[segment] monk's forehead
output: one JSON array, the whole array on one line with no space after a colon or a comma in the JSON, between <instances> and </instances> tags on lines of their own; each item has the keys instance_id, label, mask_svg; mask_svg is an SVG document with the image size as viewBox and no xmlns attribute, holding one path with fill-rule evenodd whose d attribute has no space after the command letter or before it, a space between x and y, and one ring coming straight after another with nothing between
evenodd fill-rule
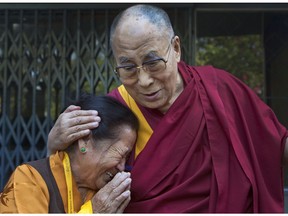
<instances>
[{"instance_id":1,"label":"monk's forehead","mask_svg":"<svg viewBox=\"0 0 288 216\"><path fill-rule=\"evenodd\" d=\"M118 27L129 24L131 26L142 27L138 25L142 24L143 26L143 23L149 24L150 26L154 26L155 24L150 22L149 18L144 15L140 13L125 13L122 17L119 22Z\"/></svg>"}]
</instances>

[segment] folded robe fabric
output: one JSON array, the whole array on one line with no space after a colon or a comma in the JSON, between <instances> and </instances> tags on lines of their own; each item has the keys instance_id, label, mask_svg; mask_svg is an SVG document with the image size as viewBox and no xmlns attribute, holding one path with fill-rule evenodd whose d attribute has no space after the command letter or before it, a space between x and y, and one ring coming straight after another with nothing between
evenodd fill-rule
<instances>
[{"instance_id":1,"label":"folded robe fabric","mask_svg":"<svg viewBox=\"0 0 288 216\"><path fill-rule=\"evenodd\" d=\"M280 213L284 211L282 160L284 144L288 134L286 128L281 125L272 111L266 104L262 102L254 92L239 80L227 72L209 66L197 67L192 67L180 61L178 68L185 84L185 89L170 108L165 115L156 110L146 108L138 105L146 120L154 131L141 153L135 158L131 158L132 173L132 199L125 211L131 213L236 213L253 212ZM125 104L126 103L117 89L109 94Z\"/></svg>"}]
</instances>

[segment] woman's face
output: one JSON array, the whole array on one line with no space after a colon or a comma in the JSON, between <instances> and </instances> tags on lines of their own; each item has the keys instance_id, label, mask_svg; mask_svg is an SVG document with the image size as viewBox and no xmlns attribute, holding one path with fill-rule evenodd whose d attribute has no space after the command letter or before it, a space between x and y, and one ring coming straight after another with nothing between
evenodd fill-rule
<instances>
[{"instance_id":1,"label":"woman's face","mask_svg":"<svg viewBox=\"0 0 288 216\"><path fill-rule=\"evenodd\" d=\"M87 152L83 154L79 152L81 161L76 162L79 166L79 170L76 174L77 183L79 187L87 187L94 190L99 190L113 178L119 171L124 171L125 165L126 160L130 153L136 141L137 132L130 127L126 125L127 126L121 126L121 130L119 134L118 139L114 140L101 140L94 144L91 142L95 142L91 138L87 144Z\"/></svg>"}]
</instances>

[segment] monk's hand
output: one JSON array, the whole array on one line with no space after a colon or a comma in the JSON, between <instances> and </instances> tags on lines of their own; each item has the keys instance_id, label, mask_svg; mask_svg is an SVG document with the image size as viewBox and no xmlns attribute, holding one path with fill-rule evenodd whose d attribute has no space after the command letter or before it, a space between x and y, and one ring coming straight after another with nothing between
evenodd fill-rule
<instances>
[{"instance_id":1,"label":"monk's hand","mask_svg":"<svg viewBox=\"0 0 288 216\"><path fill-rule=\"evenodd\" d=\"M123 213L124 210L130 201L131 199L131 195L130 188L131 182L130 173L124 172L120 172L115 175L113 179L97 192L92 199L93 214L94 213Z\"/></svg>"},{"instance_id":2,"label":"monk's hand","mask_svg":"<svg viewBox=\"0 0 288 216\"><path fill-rule=\"evenodd\" d=\"M56 152L58 150L62 150L67 148L71 144L75 141L81 138L90 134L90 129L98 127L100 120L101 120L99 116L97 111L93 110L83 110L78 106L70 105L64 112L60 114L55 124L49 133L48 138L48 154Z\"/></svg>"}]
</instances>

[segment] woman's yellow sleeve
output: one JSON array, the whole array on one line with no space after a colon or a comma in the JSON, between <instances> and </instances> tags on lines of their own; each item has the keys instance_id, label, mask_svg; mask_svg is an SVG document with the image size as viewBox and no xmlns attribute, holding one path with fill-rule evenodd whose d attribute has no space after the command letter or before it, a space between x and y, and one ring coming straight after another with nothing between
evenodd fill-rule
<instances>
[{"instance_id":1,"label":"woman's yellow sleeve","mask_svg":"<svg viewBox=\"0 0 288 216\"><path fill-rule=\"evenodd\" d=\"M41 175L32 167L28 165L24 164L25 165L18 166L13 173L10 178L4 189L2 194L0 194L0 212L3 213L48 213L49 203L49 192L46 184Z\"/></svg>"}]
</instances>

